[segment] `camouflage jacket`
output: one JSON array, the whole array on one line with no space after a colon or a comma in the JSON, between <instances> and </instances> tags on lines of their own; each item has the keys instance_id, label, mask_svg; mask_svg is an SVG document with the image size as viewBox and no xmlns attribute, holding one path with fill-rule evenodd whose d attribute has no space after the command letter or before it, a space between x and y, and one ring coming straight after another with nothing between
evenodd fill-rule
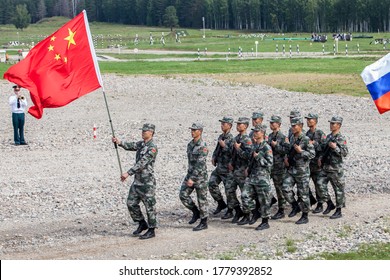
<instances>
[{"instance_id":1,"label":"camouflage jacket","mask_svg":"<svg viewBox=\"0 0 390 280\"><path fill-rule=\"evenodd\" d=\"M136 161L135 165L128 170L129 175L135 175L134 180L134 184L141 185L149 184L151 185L155 185L154 168L155 160L158 153L157 147L152 140L151 140L146 143L144 141L132 142L125 142L120 144L125 150L136 151Z\"/></svg>"},{"instance_id":2,"label":"camouflage jacket","mask_svg":"<svg viewBox=\"0 0 390 280\"><path fill-rule=\"evenodd\" d=\"M342 170L343 164L343 158L347 156L348 152L347 143L346 139L343 135L339 133L333 136L331 132L327 137L323 145L321 145L320 156L324 170L329 171L333 171L338 172ZM335 142L337 145L336 149L333 149L328 146L330 142Z\"/></svg>"},{"instance_id":3,"label":"camouflage jacket","mask_svg":"<svg viewBox=\"0 0 390 280\"><path fill-rule=\"evenodd\" d=\"M285 151L287 157L293 160L296 164L290 164L287 170L293 174L302 173L308 172L309 165L311 160L315 157L315 153L314 146L308 142L310 139L302 132L296 139L293 134L289 139L289 143L285 143L283 144ZM297 153L294 148L294 144L298 144L303 150L301 153Z\"/></svg>"},{"instance_id":4,"label":"camouflage jacket","mask_svg":"<svg viewBox=\"0 0 390 280\"><path fill-rule=\"evenodd\" d=\"M288 131L288 137L287 135L288 139L290 139L293 134L292 132L292 128L290 127ZM306 134L306 130L304 129L302 129L302 133L305 134Z\"/></svg>"},{"instance_id":5,"label":"camouflage jacket","mask_svg":"<svg viewBox=\"0 0 390 280\"><path fill-rule=\"evenodd\" d=\"M248 180L250 184L258 184L262 177L270 175L273 164L273 154L272 149L268 143L265 140L260 143L255 143L253 144L250 162L248 169L248 175L249 173ZM255 158L253 153L257 153L258 154Z\"/></svg>"},{"instance_id":6,"label":"camouflage jacket","mask_svg":"<svg viewBox=\"0 0 390 280\"><path fill-rule=\"evenodd\" d=\"M232 152L232 157L230 163L233 167L234 168L233 172L235 176L245 177L245 170L247 169L251 155L252 149L252 142L248 135L246 134L240 135L242 134L238 134L234 139L233 143ZM241 146L237 151L234 147L234 142L241 143Z\"/></svg>"},{"instance_id":7,"label":"camouflage jacket","mask_svg":"<svg viewBox=\"0 0 390 280\"><path fill-rule=\"evenodd\" d=\"M190 179L196 183L201 182L207 179L207 166L206 162L208 153L208 149L206 143L200 138L197 142L191 141L188 143L187 148L188 166L187 175L185 181Z\"/></svg>"},{"instance_id":8,"label":"camouflage jacket","mask_svg":"<svg viewBox=\"0 0 390 280\"><path fill-rule=\"evenodd\" d=\"M284 161L285 151L283 145L284 142L285 144L285 140L286 136L279 130L275 135L273 132L269 134L268 139L268 143L272 149L273 153L273 163L272 172L278 173L282 173L283 172L285 168ZM276 141L278 143L273 148L271 144L272 141Z\"/></svg>"},{"instance_id":9,"label":"camouflage jacket","mask_svg":"<svg viewBox=\"0 0 390 280\"><path fill-rule=\"evenodd\" d=\"M313 170L321 169L318 165L318 160L321 149L321 146L325 143L326 137L325 133L321 130L317 129L316 128L314 132L311 132L311 130L309 130L306 132L306 136L309 137L310 140L314 141L313 145L316 153L316 156L311 160L310 165L310 169Z\"/></svg>"},{"instance_id":10,"label":"camouflage jacket","mask_svg":"<svg viewBox=\"0 0 390 280\"><path fill-rule=\"evenodd\" d=\"M212 158L215 162L216 164L216 168L217 172L221 174L225 174L229 172L228 167L228 165L230 161L232 156L233 142L233 136L229 131L226 135L224 133L219 136L218 141L221 140L225 141L226 146L223 149L217 142L217 145L213 153Z\"/></svg>"}]
</instances>

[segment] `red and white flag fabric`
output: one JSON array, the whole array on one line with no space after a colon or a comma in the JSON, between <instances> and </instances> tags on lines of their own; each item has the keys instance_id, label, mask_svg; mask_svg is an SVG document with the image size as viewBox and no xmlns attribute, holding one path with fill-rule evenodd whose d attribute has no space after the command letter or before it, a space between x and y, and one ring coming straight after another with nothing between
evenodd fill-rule
<instances>
[{"instance_id":1,"label":"red and white flag fabric","mask_svg":"<svg viewBox=\"0 0 390 280\"><path fill-rule=\"evenodd\" d=\"M44 108L55 108L64 106L76 99L93 91L103 86L99 68L87 19L86 11L84 10L54 33L36 45L23 60L9 68L4 74L4 78L28 90L30 94L34 106L30 107L28 111L31 115L39 119L42 117Z\"/></svg>"}]
</instances>

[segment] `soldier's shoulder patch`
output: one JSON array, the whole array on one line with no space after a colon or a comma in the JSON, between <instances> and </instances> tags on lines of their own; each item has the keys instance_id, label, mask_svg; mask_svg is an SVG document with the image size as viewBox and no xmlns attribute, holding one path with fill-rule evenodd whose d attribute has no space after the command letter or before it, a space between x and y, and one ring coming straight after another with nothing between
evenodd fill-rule
<instances>
[{"instance_id":1,"label":"soldier's shoulder patch","mask_svg":"<svg viewBox=\"0 0 390 280\"><path fill-rule=\"evenodd\" d=\"M249 139L246 143L247 145L251 145L252 143Z\"/></svg>"},{"instance_id":2,"label":"soldier's shoulder patch","mask_svg":"<svg viewBox=\"0 0 390 280\"><path fill-rule=\"evenodd\" d=\"M347 143L346 139L345 141L344 139L344 145L348 144Z\"/></svg>"},{"instance_id":3,"label":"soldier's shoulder patch","mask_svg":"<svg viewBox=\"0 0 390 280\"><path fill-rule=\"evenodd\" d=\"M204 153L208 152L208 151L207 147L204 147L203 150Z\"/></svg>"},{"instance_id":4,"label":"soldier's shoulder patch","mask_svg":"<svg viewBox=\"0 0 390 280\"><path fill-rule=\"evenodd\" d=\"M269 155L270 154L273 154L273 152L271 148L270 150L268 150Z\"/></svg>"},{"instance_id":5,"label":"soldier's shoulder patch","mask_svg":"<svg viewBox=\"0 0 390 280\"><path fill-rule=\"evenodd\" d=\"M151 151L152 153L156 153L157 152L156 148L152 148Z\"/></svg>"}]
</instances>

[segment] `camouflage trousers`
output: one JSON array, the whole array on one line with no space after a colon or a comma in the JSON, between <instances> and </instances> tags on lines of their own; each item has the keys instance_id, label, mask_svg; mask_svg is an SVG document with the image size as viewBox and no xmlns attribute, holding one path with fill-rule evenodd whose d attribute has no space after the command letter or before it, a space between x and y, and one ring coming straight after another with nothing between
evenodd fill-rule
<instances>
[{"instance_id":1,"label":"camouflage trousers","mask_svg":"<svg viewBox=\"0 0 390 280\"><path fill-rule=\"evenodd\" d=\"M310 209L309 189L309 185L310 173L308 168L307 172L296 172L296 174L292 174L292 172L286 172L286 175L283 181L283 194L285 198L288 203L292 204L296 201L294 195L293 187L295 183L297 187L298 202L301 209L303 213L308 213Z\"/></svg>"},{"instance_id":2,"label":"camouflage trousers","mask_svg":"<svg viewBox=\"0 0 390 280\"><path fill-rule=\"evenodd\" d=\"M139 204L142 201L145 207L148 219L148 223L150 228L157 228L156 210L155 203L156 205L155 192L155 185L138 185L132 184L130 188L127 200L127 205L130 215L135 223L145 219L143 215Z\"/></svg>"},{"instance_id":3,"label":"camouflage trousers","mask_svg":"<svg viewBox=\"0 0 390 280\"><path fill-rule=\"evenodd\" d=\"M326 201L323 200L320 195L321 192L326 192L327 194L327 188L324 190L321 189L321 184L319 184L319 177L321 170L315 169L317 170L311 170L310 173L310 177L314 184L315 188L315 196L317 200L317 202L321 203L325 203Z\"/></svg>"},{"instance_id":4,"label":"camouflage trousers","mask_svg":"<svg viewBox=\"0 0 390 280\"><path fill-rule=\"evenodd\" d=\"M225 188L227 199L227 205L229 209L233 209L240 206L240 203L237 197L237 187L239 187L241 192L241 194L245 184L245 177L240 177L236 176L235 177L233 173L229 173L226 185L225 184Z\"/></svg>"},{"instance_id":5,"label":"camouflage trousers","mask_svg":"<svg viewBox=\"0 0 390 280\"><path fill-rule=\"evenodd\" d=\"M279 173L271 172L271 178L272 178L276 193L277 194L278 206L279 209L284 209L285 207L286 201L285 199L282 191L283 187L283 182L286 172L284 171Z\"/></svg>"},{"instance_id":6,"label":"camouflage trousers","mask_svg":"<svg viewBox=\"0 0 390 280\"><path fill-rule=\"evenodd\" d=\"M226 186L228 175L228 173L220 173L215 169L211 174L209 180L208 187L210 194L215 201L218 201L223 200L223 196L222 194L219 186L222 181L225 187L225 195L226 193Z\"/></svg>"},{"instance_id":7,"label":"camouflage trousers","mask_svg":"<svg viewBox=\"0 0 390 280\"><path fill-rule=\"evenodd\" d=\"M322 170L319 175L318 183L321 185L320 190L321 190L319 194L321 198L321 201L327 202L330 198L327 186L329 182L330 181L335 193L336 201L336 207L339 208L345 207L345 184L344 171L342 170L337 171L333 172L329 172L324 170Z\"/></svg>"},{"instance_id":8,"label":"camouflage trousers","mask_svg":"<svg viewBox=\"0 0 390 280\"><path fill-rule=\"evenodd\" d=\"M250 184L247 179L245 184L241 195L243 212L247 214L251 211L255 209L255 200L257 199L260 203L260 212L262 218L269 218L271 213L270 208L271 210L271 196L272 196L271 192L270 177L268 176L258 178L257 184Z\"/></svg>"},{"instance_id":9,"label":"camouflage trousers","mask_svg":"<svg viewBox=\"0 0 390 280\"><path fill-rule=\"evenodd\" d=\"M191 197L192 192L195 190L199 207L200 213L200 218L204 218L208 217L208 202L207 197L208 189L206 180L198 182L191 187L188 187L186 183L188 181L184 180L181 186L179 194L180 199L183 205L187 208L191 210L192 210L197 206L194 202Z\"/></svg>"}]
</instances>

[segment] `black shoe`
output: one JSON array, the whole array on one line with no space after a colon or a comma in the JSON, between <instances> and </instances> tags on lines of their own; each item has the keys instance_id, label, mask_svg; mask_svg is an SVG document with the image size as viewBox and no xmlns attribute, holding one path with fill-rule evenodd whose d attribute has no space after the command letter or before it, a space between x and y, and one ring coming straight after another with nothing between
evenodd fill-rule
<instances>
[{"instance_id":1,"label":"black shoe","mask_svg":"<svg viewBox=\"0 0 390 280\"><path fill-rule=\"evenodd\" d=\"M301 210L299 206L297 201L295 201L292 205L292 210L289 214L288 217L292 217L296 216L300 211L301 213Z\"/></svg>"},{"instance_id":2,"label":"black shoe","mask_svg":"<svg viewBox=\"0 0 390 280\"><path fill-rule=\"evenodd\" d=\"M277 204L277 199L273 196L271 199L271 203L270 204L271 206L275 204L276 202Z\"/></svg>"},{"instance_id":3,"label":"black shoe","mask_svg":"<svg viewBox=\"0 0 390 280\"><path fill-rule=\"evenodd\" d=\"M329 214L332 210L336 208L332 201L332 200L329 199L327 203L327 207L325 211L324 210L323 214Z\"/></svg>"},{"instance_id":4,"label":"black shoe","mask_svg":"<svg viewBox=\"0 0 390 280\"><path fill-rule=\"evenodd\" d=\"M302 215L300 219L295 223L297 224L307 224L309 222L308 217L308 213L302 213Z\"/></svg>"},{"instance_id":5,"label":"black shoe","mask_svg":"<svg viewBox=\"0 0 390 280\"><path fill-rule=\"evenodd\" d=\"M270 218L273 220L281 219L285 217L284 209L279 209L277 213Z\"/></svg>"},{"instance_id":6,"label":"black shoe","mask_svg":"<svg viewBox=\"0 0 390 280\"><path fill-rule=\"evenodd\" d=\"M235 207L235 210L236 212L233 218L232 223L237 223L239 220L244 214L241 209L240 206L236 206L238 207Z\"/></svg>"},{"instance_id":7,"label":"black shoe","mask_svg":"<svg viewBox=\"0 0 390 280\"><path fill-rule=\"evenodd\" d=\"M262 222L258 227L257 226L255 230L261 230L268 229L270 227L268 223L268 218L264 218L263 217Z\"/></svg>"},{"instance_id":8,"label":"black shoe","mask_svg":"<svg viewBox=\"0 0 390 280\"><path fill-rule=\"evenodd\" d=\"M230 209L228 208L224 215L220 218L223 219L229 219L233 217L233 209Z\"/></svg>"},{"instance_id":9,"label":"black shoe","mask_svg":"<svg viewBox=\"0 0 390 280\"><path fill-rule=\"evenodd\" d=\"M28 145L28 143L24 142L19 145Z\"/></svg>"},{"instance_id":10,"label":"black shoe","mask_svg":"<svg viewBox=\"0 0 390 280\"><path fill-rule=\"evenodd\" d=\"M143 231L147 229L148 229L148 225L145 220L141 220L139 223L139 225L137 229L133 232L133 235L137 235L136 236L140 234Z\"/></svg>"},{"instance_id":11,"label":"black shoe","mask_svg":"<svg viewBox=\"0 0 390 280\"><path fill-rule=\"evenodd\" d=\"M341 208L337 208L335 212L331 217L330 215L330 219L335 219L340 218L342 217Z\"/></svg>"},{"instance_id":12,"label":"black shoe","mask_svg":"<svg viewBox=\"0 0 390 280\"><path fill-rule=\"evenodd\" d=\"M198 231L203 230L208 228L207 219L208 218L204 218L202 219L201 220L201 221L197 226L193 228L193 231Z\"/></svg>"},{"instance_id":13,"label":"black shoe","mask_svg":"<svg viewBox=\"0 0 390 280\"><path fill-rule=\"evenodd\" d=\"M309 195L310 203L311 206L317 203L317 200L316 199L311 192L311 190Z\"/></svg>"},{"instance_id":14,"label":"black shoe","mask_svg":"<svg viewBox=\"0 0 390 280\"><path fill-rule=\"evenodd\" d=\"M218 203L218 205L216 209L213 213L215 215L219 213L228 206L226 204L223 200L219 200Z\"/></svg>"},{"instance_id":15,"label":"black shoe","mask_svg":"<svg viewBox=\"0 0 390 280\"><path fill-rule=\"evenodd\" d=\"M139 239L147 239L155 237L155 229L153 228L149 228L147 232L139 237Z\"/></svg>"},{"instance_id":16,"label":"black shoe","mask_svg":"<svg viewBox=\"0 0 390 280\"><path fill-rule=\"evenodd\" d=\"M250 221L250 215L248 214L244 214L242 218L237 224L240 225L244 225L249 223Z\"/></svg>"},{"instance_id":17,"label":"black shoe","mask_svg":"<svg viewBox=\"0 0 390 280\"><path fill-rule=\"evenodd\" d=\"M252 212L253 215L252 216L251 220L249 222L250 225L254 224L261 216L259 211L257 210L259 209L254 209Z\"/></svg>"},{"instance_id":18,"label":"black shoe","mask_svg":"<svg viewBox=\"0 0 390 280\"><path fill-rule=\"evenodd\" d=\"M323 212L323 204L319 202L318 201L316 208L311 212L315 214L318 213Z\"/></svg>"},{"instance_id":19,"label":"black shoe","mask_svg":"<svg viewBox=\"0 0 390 280\"><path fill-rule=\"evenodd\" d=\"M192 209L193 215L191 219L188 223L190 224L194 224L200 217L200 212L196 206Z\"/></svg>"}]
</instances>

